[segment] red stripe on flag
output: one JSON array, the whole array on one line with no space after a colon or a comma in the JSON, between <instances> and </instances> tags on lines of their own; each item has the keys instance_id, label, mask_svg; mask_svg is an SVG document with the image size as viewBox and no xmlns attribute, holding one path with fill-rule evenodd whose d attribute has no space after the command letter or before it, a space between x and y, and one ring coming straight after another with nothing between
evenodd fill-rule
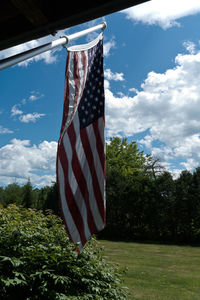
<instances>
[{"instance_id":1,"label":"red stripe on flag","mask_svg":"<svg viewBox=\"0 0 200 300\"><path fill-rule=\"evenodd\" d=\"M104 175L105 177L105 160L104 145L103 145L101 137L99 131L98 124L98 120L96 120L93 124L92 123L93 127L96 139L96 146L99 156L99 157Z\"/></svg>"},{"instance_id":2,"label":"red stripe on flag","mask_svg":"<svg viewBox=\"0 0 200 300\"><path fill-rule=\"evenodd\" d=\"M95 233L98 231L94 222L90 207L89 200L89 194L86 180L81 168L78 157L76 151L76 136L74 128L73 121L69 127L68 134L71 144L72 150L72 168L77 181L79 187L85 202L87 211L87 220L88 224L91 234Z\"/></svg>"},{"instance_id":3,"label":"red stripe on flag","mask_svg":"<svg viewBox=\"0 0 200 300\"><path fill-rule=\"evenodd\" d=\"M67 201L70 212L76 226L81 238L81 242L83 246L86 242L87 241L84 232L84 225L81 214L80 213L70 186L69 184L68 175L68 161L64 146L62 142L61 143L59 147L59 151L58 153L60 160L65 176L65 191L66 201Z\"/></svg>"},{"instance_id":4,"label":"red stripe on flag","mask_svg":"<svg viewBox=\"0 0 200 300\"><path fill-rule=\"evenodd\" d=\"M88 137L86 128L83 128L80 133L81 137L82 143L85 153L87 159L91 174L92 178L93 188L95 196L99 210L102 220L105 220L105 213L104 202L102 196L101 189L100 189L98 180L95 168L95 164L92 151L90 145Z\"/></svg>"}]
</instances>

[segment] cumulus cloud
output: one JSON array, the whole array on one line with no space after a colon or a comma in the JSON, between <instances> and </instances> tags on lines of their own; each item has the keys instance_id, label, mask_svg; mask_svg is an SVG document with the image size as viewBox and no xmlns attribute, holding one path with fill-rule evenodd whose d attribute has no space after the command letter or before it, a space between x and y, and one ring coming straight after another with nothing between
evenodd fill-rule
<instances>
[{"instance_id":1,"label":"cumulus cloud","mask_svg":"<svg viewBox=\"0 0 200 300\"><path fill-rule=\"evenodd\" d=\"M184 1L176 0L152 0L145 3L127 9L121 12L126 14L127 18L132 20L135 22L141 22L145 24L152 25L160 25L163 29L167 29L173 26L180 26L180 24L177 20L181 18L189 15L193 15L200 12L200 2L197 0Z\"/></svg>"},{"instance_id":2,"label":"cumulus cloud","mask_svg":"<svg viewBox=\"0 0 200 300\"><path fill-rule=\"evenodd\" d=\"M196 47L195 43L194 43L190 41L185 41L183 44L183 45L190 54L195 54L196 52Z\"/></svg>"},{"instance_id":3,"label":"cumulus cloud","mask_svg":"<svg viewBox=\"0 0 200 300\"><path fill-rule=\"evenodd\" d=\"M200 52L194 53L190 48L190 53L186 54L178 54L175 59L176 67L167 70L163 73L150 72L141 86L141 90L133 97L114 95L111 90L106 89L105 94L106 95L107 135L111 136L116 134L121 135L131 136L137 133L148 132L140 142L150 149L153 155L157 156L164 162L176 159L182 159L182 166L191 169L199 163L200 155L200 121L199 117L200 113ZM155 141L161 141L161 146L156 146Z\"/></svg>"},{"instance_id":4,"label":"cumulus cloud","mask_svg":"<svg viewBox=\"0 0 200 300\"><path fill-rule=\"evenodd\" d=\"M104 72L104 77L109 80L120 81L124 81L124 74L122 73L113 73L110 69L106 69Z\"/></svg>"},{"instance_id":5,"label":"cumulus cloud","mask_svg":"<svg viewBox=\"0 0 200 300\"><path fill-rule=\"evenodd\" d=\"M126 80L124 79L124 75L121 71L121 73L114 73L109 69L105 69L104 74L104 85L105 89L109 89L110 85L110 82L108 82L112 80L115 81L122 81Z\"/></svg>"},{"instance_id":6,"label":"cumulus cloud","mask_svg":"<svg viewBox=\"0 0 200 300\"><path fill-rule=\"evenodd\" d=\"M55 180L56 150L57 152L57 142L51 141L52 142L44 141L38 145L31 145L30 140L23 140L13 139L10 143L0 148L0 181L5 184L12 183L16 179L20 183L25 183L29 177L32 183L38 186L50 184L52 180Z\"/></svg>"}]
</instances>

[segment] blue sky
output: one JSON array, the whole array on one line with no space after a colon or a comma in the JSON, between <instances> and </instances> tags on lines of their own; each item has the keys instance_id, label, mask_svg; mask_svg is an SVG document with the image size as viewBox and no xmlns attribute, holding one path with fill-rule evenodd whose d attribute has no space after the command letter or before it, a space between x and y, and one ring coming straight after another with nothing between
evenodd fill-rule
<instances>
[{"instance_id":1,"label":"blue sky","mask_svg":"<svg viewBox=\"0 0 200 300\"><path fill-rule=\"evenodd\" d=\"M155 158L159 158L161 163L176 176L184 169L193 170L200 165L199 161L200 155L200 45L199 23L200 19L200 2L195 0L187 1L177 1L153 0L147 3L59 32L55 38L51 36L29 42L0 52L0 59L42 44L59 37L64 34L70 34L97 24L105 20L107 24L104 37L104 57L106 108L106 131L107 139L111 136L126 136L129 140L137 140L139 147L146 153L151 153ZM55 164L57 144L61 123L63 104L66 50L61 47L51 52L47 52L21 64L4 70L0 72L1 87L0 92L0 186L15 182L22 184L30 178L33 185L39 187L50 184L55 178ZM73 42L77 44L87 42L94 38L94 34Z\"/></svg>"}]
</instances>

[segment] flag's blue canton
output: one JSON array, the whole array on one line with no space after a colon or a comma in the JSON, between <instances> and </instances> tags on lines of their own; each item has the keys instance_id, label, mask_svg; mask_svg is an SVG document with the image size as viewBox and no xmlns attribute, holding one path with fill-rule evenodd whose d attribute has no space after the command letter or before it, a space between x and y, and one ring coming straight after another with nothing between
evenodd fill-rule
<instances>
[{"instance_id":1,"label":"flag's blue canton","mask_svg":"<svg viewBox=\"0 0 200 300\"><path fill-rule=\"evenodd\" d=\"M103 64L103 44L101 40L97 45L92 48L88 50L88 70L85 87L83 93L82 97L79 104L78 109L80 124L81 129L86 127L90 124L94 122L100 117L104 116L104 87Z\"/></svg>"}]
</instances>

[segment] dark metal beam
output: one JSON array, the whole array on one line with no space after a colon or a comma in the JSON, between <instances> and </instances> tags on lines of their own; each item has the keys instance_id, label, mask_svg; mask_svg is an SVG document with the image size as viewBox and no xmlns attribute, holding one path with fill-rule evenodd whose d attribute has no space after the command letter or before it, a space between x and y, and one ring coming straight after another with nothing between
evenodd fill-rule
<instances>
[{"instance_id":1,"label":"dark metal beam","mask_svg":"<svg viewBox=\"0 0 200 300\"><path fill-rule=\"evenodd\" d=\"M49 21L48 20L41 10L39 6L39 1L29 0L11 0L11 3L27 18L33 25L37 26L45 24Z\"/></svg>"},{"instance_id":2,"label":"dark metal beam","mask_svg":"<svg viewBox=\"0 0 200 300\"><path fill-rule=\"evenodd\" d=\"M69 6L67 0L8 0L0 2L0 25L1 29L0 34L0 50L1 50L35 39L51 34L59 30L77 25L94 19L147 1L149 0L93 0L85 0L79 3L72 1Z\"/></svg>"}]
</instances>

